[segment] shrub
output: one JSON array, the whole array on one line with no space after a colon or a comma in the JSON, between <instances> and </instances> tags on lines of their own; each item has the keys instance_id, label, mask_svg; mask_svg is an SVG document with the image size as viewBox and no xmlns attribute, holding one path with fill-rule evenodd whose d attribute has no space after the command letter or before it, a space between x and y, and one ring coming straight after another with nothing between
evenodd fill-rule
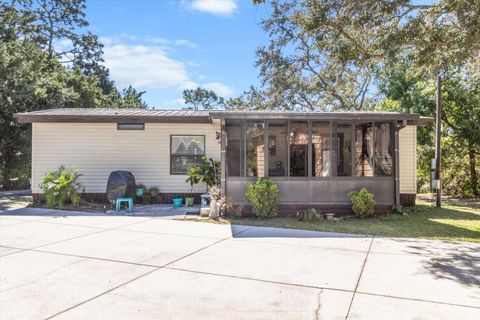
<instances>
[{"instance_id":1,"label":"shrub","mask_svg":"<svg viewBox=\"0 0 480 320\"><path fill-rule=\"evenodd\" d=\"M277 215L278 205L278 195L279 191L278 187L276 183L269 179L258 179L255 183L247 185L246 192L246 197L249 202L252 206L253 212L257 217L273 217Z\"/></svg>"},{"instance_id":2,"label":"shrub","mask_svg":"<svg viewBox=\"0 0 480 320\"><path fill-rule=\"evenodd\" d=\"M376 203L374 199L374 195L365 188L361 188L360 191L351 191L348 195L352 203L352 209L355 214L362 219L373 215L374 211L374 207Z\"/></svg>"},{"instance_id":3,"label":"shrub","mask_svg":"<svg viewBox=\"0 0 480 320\"><path fill-rule=\"evenodd\" d=\"M57 172L51 172L45 175L40 186L46 200L46 206L51 207L63 208L66 203L70 203L74 206L78 205L80 201L80 196L81 184L76 181L79 175L76 170L70 170L62 166Z\"/></svg>"}]
</instances>

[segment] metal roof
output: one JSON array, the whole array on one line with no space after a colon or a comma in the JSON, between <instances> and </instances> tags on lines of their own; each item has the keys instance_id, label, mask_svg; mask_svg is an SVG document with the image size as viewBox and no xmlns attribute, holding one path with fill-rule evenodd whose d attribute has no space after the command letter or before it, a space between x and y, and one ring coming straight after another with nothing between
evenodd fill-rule
<instances>
[{"instance_id":1,"label":"metal roof","mask_svg":"<svg viewBox=\"0 0 480 320\"><path fill-rule=\"evenodd\" d=\"M364 111L311 112L278 111L262 110L176 110L157 109L89 108L64 108L62 109L52 109L14 114L15 118L21 123L44 122L93 122L97 123L114 122L141 123L209 123L213 119L249 119L253 120L258 119L311 120L344 120L375 121L406 121L410 124L417 124L421 125L433 122L432 118L419 116L418 114L410 114L394 112Z\"/></svg>"},{"instance_id":2,"label":"metal roof","mask_svg":"<svg viewBox=\"0 0 480 320\"><path fill-rule=\"evenodd\" d=\"M155 122L166 123L209 123L211 119L208 111L198 110L176 110L154 109L98 108L62 108L58 109L51 109L22 113L18 113L13 116L21 123L44 122L93 122L97 123L114 122L143 123Z\"/></svg>"},{"instance_id":3,"label":"metal roof","mask_svg":"<svg viewBox=\"0 0 480 320\"><path fill-rule=\"evenodd\" d=\"M239 119L249 119L251 120L260 119L306 120L342 120L377 121L406 121L410 124L424 125L433 122L433 118L421 116L417 114L411 114L395 112L373 111L346 111L324 112L317 111L313 112L279 111L263 110L218 110L209 112L212 118Z\"/></svg>"}]
</instances>

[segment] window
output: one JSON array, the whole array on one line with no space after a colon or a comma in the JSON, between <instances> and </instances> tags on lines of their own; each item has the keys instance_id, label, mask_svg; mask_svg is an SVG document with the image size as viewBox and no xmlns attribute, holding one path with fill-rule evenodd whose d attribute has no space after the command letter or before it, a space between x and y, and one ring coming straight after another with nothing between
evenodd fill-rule
<instances>
[{"instance_id":1,"label":"window","mask_svg":"<svg viewBox=\"0 0 480 320\"><path fill-rule=\"evenodd\" d=\"M244 133L243 122L236 120L226 121L227 144L226 148L227 166L226 165L227 172L227 176L244 176L244 148L243 143L244 139L243 135Z\"/></svg>"},{"instance_id":2,"label":"window","mask_svg":"<svg viewBox=\"0 0 480 320\"><path fill-rule=\"evenodd\" d=\"M144 123L117 123L117 130L144 130Z\"/></svg>"},{"instance_id":3,"label":"window","mask_svg":"<svg viewBox=\"0 0 480 320\"><path fill-rule=\"evenodd\" d=\"M392 176L393 158L392 160L393 148L393 140L391 127L391 123L375 123L375 136L374 159L374 166L375 176Z\"/></svg>"},{"instance_id":4,"label":"window","mask_svg":"<svg viewBox=\"0 0 480 320\"><path fill-rule=\"evenodd\" d=\"M170 152L171 156L171 167L170 174L186 174L189 168L199 163L201 158L205 153L205 136L179 135L171 135L171 148Z\"/></svg>"},{"instance_id":5,"label":"window","mask_svg":"<svg viewBox=\"0 0 480 320\"><path fill-rule=\"evenodd\" d=\"M264 122L247 122L246 125L246 177L265 177L265 165L264 142Z\"/></svg>"},{"instance_id":6,"label":"window","mask_svg":"<svg viewBox=\"0 0 480 320\"><path fill-rule=\"evenodd\" d=\"M268 121L268 176L271 177L286 176L287 160L287 133L288 127L286 121Z\"/></svg>"},{"instance_id":7,"label":"window","mask_svg":"<svg viewBox=\"0 0 480 320\"><path fill-rule=\"evenodd\" d=\"M290 160L290 176L297 177L308 176L308 123L305 121L290 121L289 136Z\"/></svg>"},{"instance_id":8,"label":"window","mask_svg":"<svg viewBox=\"0 0 480 320\"><path fill-rule=\"evenodd\" d=\"M331 175L338 176L352 176L352 125L349 123L340 123L332 122L333 144L335 149L333 162L337 165L333 166L334 171Z\"/></svg>"}]
</instances>

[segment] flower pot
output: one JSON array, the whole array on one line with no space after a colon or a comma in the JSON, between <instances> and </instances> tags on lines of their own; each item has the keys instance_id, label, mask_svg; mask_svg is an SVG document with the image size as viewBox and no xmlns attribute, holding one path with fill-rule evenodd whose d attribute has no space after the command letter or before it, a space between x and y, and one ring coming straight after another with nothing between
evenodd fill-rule
<instances>
[{"instance_id":1,"label":"flower pot","mask_svg":"<svg viewBox=\"0 0 480 320\"><path fill-rule=\"evenodd\" d=\"M145 189L143 188L137 188L136 191L136 196L138 197L142 197L142 196L144 193Z\"/></svg>"},{"instance_id":2,"label":"flower pot","mask_svg":"<svg viewBox=\"0 0 480 320\"><path fill-rule=\"evenodd\" d=\"M185 200L185 205L188 207L190 207L194 205L194 202L195 198L193 197L186 197Z\"/></svg>"},{"instance_id":3,"label":"flower pot","mask_svg":"<svg viewBox=\"0 0 480 320\"><path fill-rule=\"evenodd\" d=\"M210 203L210 194L202 194L201 197L201 207L204 208L208 207L209 209Z\"/></svg>"},{"instance_id":4,"label":"flower pot","mask_svg":"<svg viewBox=\"0 0 480 320\"><path fill-rule=\"evenodd\" d=\"M183 199L181 198L173 198L172 200L174 208L175 207L181 207L182 205Z\"/></svg>"}]
</instances>

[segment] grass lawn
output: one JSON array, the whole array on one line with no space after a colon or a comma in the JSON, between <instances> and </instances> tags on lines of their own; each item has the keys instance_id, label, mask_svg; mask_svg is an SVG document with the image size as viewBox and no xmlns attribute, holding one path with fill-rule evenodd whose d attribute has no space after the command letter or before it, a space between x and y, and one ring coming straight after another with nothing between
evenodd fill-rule
<instances>
[{"instance_id":1,"label":"grass lawn","mask_svg":"<svg viewBox=\"0 0 480 320\"><path fill-rule=\"evenodd\" d=\"M226 223L249 225L324 231L373 235L395 237L404 237L449 240L480 242L480 204L476 202L443 203L442 208L438 209L425 200L418 200L416 207L409 207L405 209L406 215L391 214L381 217L362 220L354 218L338 221L319 220L311 222L301 222L291 218L272 218L268 219L246 218L233 218L225 219Z\"/></svg>"}]
</instances>

